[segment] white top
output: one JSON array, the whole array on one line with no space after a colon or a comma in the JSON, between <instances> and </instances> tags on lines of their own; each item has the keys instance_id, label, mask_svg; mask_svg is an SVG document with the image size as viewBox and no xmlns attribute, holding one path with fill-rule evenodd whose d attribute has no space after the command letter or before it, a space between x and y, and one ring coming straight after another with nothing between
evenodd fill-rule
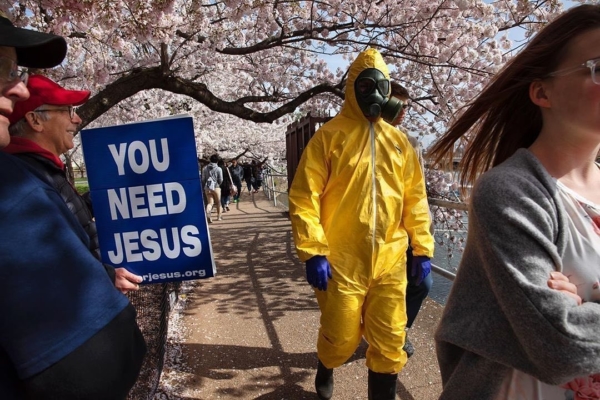
<instances>
[{"instance_id":1,"label":"white top","mask_svg":"<svg viewBox=\"0 0 600 400\"><path fill-rule=\"evenodd\" d=\"M582 197L558 181L556 181L559 192L559 196L568 215L570 239L563 257L563 272L577 287L578 294L584 302L589 301L600 301L600 205L595 204ZM563 385L557 386L546 384L529 375L515 369L504 381L496 400L562 400L585 399L600 399L600 375L579 378Z\"/></svg>"}]
</instances>

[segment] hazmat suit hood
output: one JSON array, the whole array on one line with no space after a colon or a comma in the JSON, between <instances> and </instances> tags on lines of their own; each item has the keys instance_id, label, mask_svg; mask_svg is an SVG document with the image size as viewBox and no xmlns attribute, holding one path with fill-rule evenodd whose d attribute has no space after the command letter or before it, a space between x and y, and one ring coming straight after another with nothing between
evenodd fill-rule
<instances>
[{"instance_id":1,"label":"hazmat suit hood","mask_svg":"<svg viewBox=\"0 0 600 400\"><path fill-rule=\"evenodd\" d=\"M386 79L390 79L389 70L380 53L374 49L370 48L360 53L351 65L349 71L345 94L345 100L340 113L349 118L363 121L368 124L367 116L365 117L358 104L355 89L355 82L360 73L367 69L374 68L382 72ZM380 122L382 117L378 117L376 122Z\"/></svg>"}]
</instances>

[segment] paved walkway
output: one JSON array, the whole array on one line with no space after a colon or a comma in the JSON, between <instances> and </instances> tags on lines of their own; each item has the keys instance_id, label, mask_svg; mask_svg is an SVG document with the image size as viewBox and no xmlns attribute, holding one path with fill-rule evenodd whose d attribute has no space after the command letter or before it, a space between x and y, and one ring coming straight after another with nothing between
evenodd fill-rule
<instances>
[{"instance_id":1,"label":"paved walkway","mask_svg":"<svg viewBox=\"0 0 600 400\"><path fill-rule=\"evenodd\" d=\"M262 192L251 195L244 191L241 202L234 205L229 213L224 214L224 220L209 225L212 244L217 264L217 277L206 280L198 281L188 296L187 305L180 323L183 338L181 345L181 377L173 388L173 397L184 399L236 399L287 400L316 399L313 384L317 361L315 349L319 318L319 312L313 292L305 280L304 267L295 254L289 219L281 209L275 208ZM428 298L410 333L416 352L399 376L397 399L408 400L436 400L441 390L441 381L434 351L433 332L441 313L442 306ZM363 343L349 361L335 371L335 387L333 399L367 399L367 370L365 364L366 343Z\"/></svg>"}]
</instances>

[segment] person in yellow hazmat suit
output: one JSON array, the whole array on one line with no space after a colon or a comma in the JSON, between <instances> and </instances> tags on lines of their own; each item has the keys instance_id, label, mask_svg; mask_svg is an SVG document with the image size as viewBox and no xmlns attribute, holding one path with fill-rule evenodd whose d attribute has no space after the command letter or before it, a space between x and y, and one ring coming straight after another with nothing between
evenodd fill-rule
<instances>
[{"instance_id":1,"label":"person in yellow hazmat suit","mask_svg":"<svg viewBox=\"0 0 600 400\"><path fill-rule=\"evenodd\" d=\"M369 400L394 400L397 375L408 359L403 349L407 319L405 297L407 282L406 250L410 239L414 257L409 275L421 280L429 275L435 242L429 231L430 222L424 179L414 150L403 133L390 124L402 110L402 104L390 94L389 71L381 55L376 49L367 49L358 55L350 67L343 106L339 114L320 128L304 150L289 193L290 214L297 254L306 265L307 281L314 287L321 314L317 346L318 364L315 386L319 399L330 399L333 392L333 369L343 364L355 351L364 335L369 345L366 356L368 371Z\"/></svg>"}]
</instances>

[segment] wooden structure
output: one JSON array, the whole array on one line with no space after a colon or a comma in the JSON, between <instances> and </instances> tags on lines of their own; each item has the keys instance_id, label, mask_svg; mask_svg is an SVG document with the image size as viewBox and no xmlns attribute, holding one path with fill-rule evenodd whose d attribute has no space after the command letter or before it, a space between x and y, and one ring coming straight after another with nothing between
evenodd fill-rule
<instances>
[{"instance_id":1,"label":"wooden structure","mask_svg":"<svg viewBox=\"0 0 600 400\"><path fill-rule=\"evenodd\" d=\"M303 151L310 140L320 126L331 119L333 117L318 117L312 116L310 113L298 121L289 125L288 125L286 133L286 154L288 179L288 192L291 185L292 181L296 171Z\"/></svg>"}]
</instances>

